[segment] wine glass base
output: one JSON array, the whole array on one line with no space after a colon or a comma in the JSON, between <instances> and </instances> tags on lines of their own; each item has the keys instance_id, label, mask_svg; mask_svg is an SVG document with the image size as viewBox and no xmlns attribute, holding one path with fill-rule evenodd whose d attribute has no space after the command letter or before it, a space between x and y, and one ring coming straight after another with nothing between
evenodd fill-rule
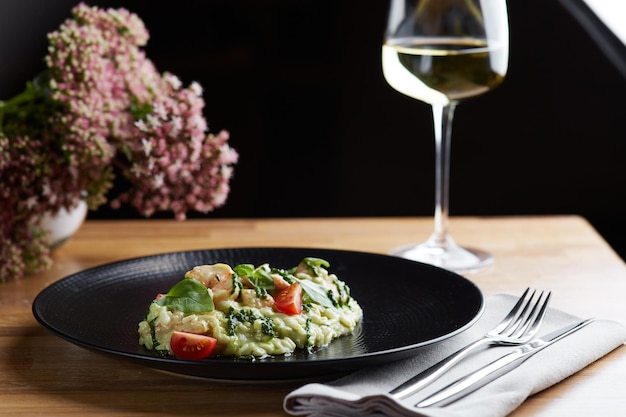
<instances>
[{"instance_id":1,"label":"wine glass base","mask_svg":"<svg viewBox=\"0 0 626 417\"><path fill-rule=\"evenodd\" d=\"M490 253L479 249L465 248L455 244L445 247L439 246L435 246L427 242L422 244L411 244L398 247L391 250L390 255L421 262L429 264L459 273L470 273L479 271L493 264L494 258Z\"/></svg>"}]
</instances>

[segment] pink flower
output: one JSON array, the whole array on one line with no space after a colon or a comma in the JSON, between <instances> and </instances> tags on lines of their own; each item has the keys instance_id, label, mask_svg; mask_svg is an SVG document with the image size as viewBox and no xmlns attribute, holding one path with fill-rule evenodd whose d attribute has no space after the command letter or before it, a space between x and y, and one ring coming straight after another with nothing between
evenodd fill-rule
<instances>
[{"instance_id":1,"label":"pink flower","mask_svg":"<svg viewBox=\"0 0 626 417\"><path fill-rule=\"evenodd\" d=\"M172 211L176 219L184 219L189 210L206 213L225 204L234 165L238 158L237 152L228 145L228 132L222 131L215 135L209 133L203 110L202 87L195 81L186 89L179 78L170 73L160 74L142 50L148 39L148 32L139 17L123 9L99 9L81 3L72 10L72 17L48 35L49 53L45 58L46 68L20 95L0 104L0 205L3 209L0 214L0 280L22 277L23 273L45 268L50 264L48 245L41 226L42 216L47 212L54 212L63 207L68 209L85 199L92 210L106 203L115 173L125 175L132 187L110 201L112 208L128 202L146 217L158 211Z\"/></svg>"},{"instance_id":2,"label":"pink flower","mask_svg":"<svg viewBox=\"0 0 626 417\"><path fill-rule=\"evenodd\" d=\"M178 79L166 73L158 89L162 94L154 99L153 111L135 123L135 135L141 138L141 142L131 141L122 145L130 151L129 163L121 167L124 174L133 186L116 200L116 204L130 203L141 213L148 216L157 211L170 208L178 219L184 219L188 211L192 210L206 213L224 204L232 171L231 166L237 162L239 154L227 145L228 133L224 131L215 136L206 132L206 123L202 115L204 103L197 85L193 84L188 88L183 88Z\"/></svg>"}]
</instances>

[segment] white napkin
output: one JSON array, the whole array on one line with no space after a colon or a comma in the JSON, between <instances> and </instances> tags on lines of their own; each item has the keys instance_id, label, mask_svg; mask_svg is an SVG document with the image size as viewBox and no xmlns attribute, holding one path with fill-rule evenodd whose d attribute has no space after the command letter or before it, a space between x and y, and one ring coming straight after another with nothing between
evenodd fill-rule
<instances>
[{"instance_id":1,"label":"white napkin","mask_svg":"<svg viewBox=\"0 0 626 417\"><path fill-rule=\"evenodd\" d=\"M605 320L597 320L531 357L516 369L463 398L444 407L413 408L418 401L472 371L511 351L514 347L487 347L466 358L429 386L404 400L396 400L387 394L391 389L474 340L482 336L502 319L518 299L509 295L500 294L487 298L484 315L468 330L445 341L423 348L413 357L390 364L364 369L329 383L309 383L288 394L284 401L284 409L291 415L317 417L340 417L391 416L460 417L465 416L498 417L505 416L516 408L528 397L555 384L585 367L626 342L626 328L619 323ZM549 309L539 332L540 336L582 319L555 309Z\"/></svg>"}]
</instances>

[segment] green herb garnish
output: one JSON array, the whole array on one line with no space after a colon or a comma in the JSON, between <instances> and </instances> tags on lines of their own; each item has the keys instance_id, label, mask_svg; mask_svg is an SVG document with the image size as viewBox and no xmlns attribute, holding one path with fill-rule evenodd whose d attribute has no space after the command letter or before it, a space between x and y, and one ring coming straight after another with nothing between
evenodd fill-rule
<instances>
[{"instance_id":1,"label":"green herb garnish","mask_svg":"<svg viewBox=\"0 0 626 417\"><path fill-rule=\"evenodd\" d=\"M239 323L248 323L253 324L256 320L261 320L261 330L264 335L275 338L276 334L273 321L268 317L256 315L251 309L247 309L235 310L232 306L229 310L228 315L227 331L228 335L233 336L236 334L236 328Z\"/></svg>"},{"instance_id":2,"label":"green herb garnish","mask_svg":"<svg viewBox=\"0 0 626 417\"><path fill-rule=\"evenodd\" d=\"M267 290L274 289L274 281L269 272L263 267L256 268L251 264L240 264L233 268L234 271L239 277L244 276L248 278L248 280L257 291L257 296L267 295Z\"/></svg>"},{"instance_id":3,"label":"green herb garnish","mask_svg":"<svg viewBox=\"0 0 626 417\"><path fill-rule=\"evenodd\" d=\"M302 279L295 277L295 279L301 286L306 295L309 299L311 301L325 307L335 307L335 303L328 297L327 290L325 287L312 281L306 279Z\"/></svg>"},{"instance_id":4,"label":"green herb garnish","mask_svg":"<svg viewBox=\"0 0 626 417\"><path fill-rule=\"evenodd\" d=\"M201 283L194 279L186 278L174 285L167 294L155 301L158 304L172 310L180 311L186 314L208 312L214 310L214 305L212 297L207 288Z\"/></svg>"},{"instance_id":5,"label":"green herb garnish","mask_svg":"<svg viewBox=\"0 0 626 417\"><path fill-rule=\"evenodd\" d=\"M318 276L317 269L317 267L320 267L329 268L330 264L329 262L325 260L320 258L311 257L307 257L302 260L302 263L305 265L313 272L314 276Z\"/></svg>"}]
</instances>

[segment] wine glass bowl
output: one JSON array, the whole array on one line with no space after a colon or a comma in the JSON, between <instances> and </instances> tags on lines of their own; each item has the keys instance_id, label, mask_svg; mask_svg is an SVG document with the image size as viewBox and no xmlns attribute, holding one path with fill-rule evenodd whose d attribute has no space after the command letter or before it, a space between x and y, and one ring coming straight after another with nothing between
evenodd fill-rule
<instances>
[{"instance_id":1,"label":"wine glass bowl","mask_svg":"<svg viewBox=\"0 0 626 417\"><path fill-rule=\"evenodd\" d=\"M432 107L434 127L436 163L435 206L435 230L426 242L419 244L408 244L392 250L391 254L435 265L459 272L477 271L493 263L493 255L481 250L463 248L456 243L448 231L450 146L453 117L456 106L461 102L488 92L502 83L507 73L509 41L506 0L391 0L382 54L383 74L389 85L402 94L428 104Z\"/></svg>"}]
</instances>

